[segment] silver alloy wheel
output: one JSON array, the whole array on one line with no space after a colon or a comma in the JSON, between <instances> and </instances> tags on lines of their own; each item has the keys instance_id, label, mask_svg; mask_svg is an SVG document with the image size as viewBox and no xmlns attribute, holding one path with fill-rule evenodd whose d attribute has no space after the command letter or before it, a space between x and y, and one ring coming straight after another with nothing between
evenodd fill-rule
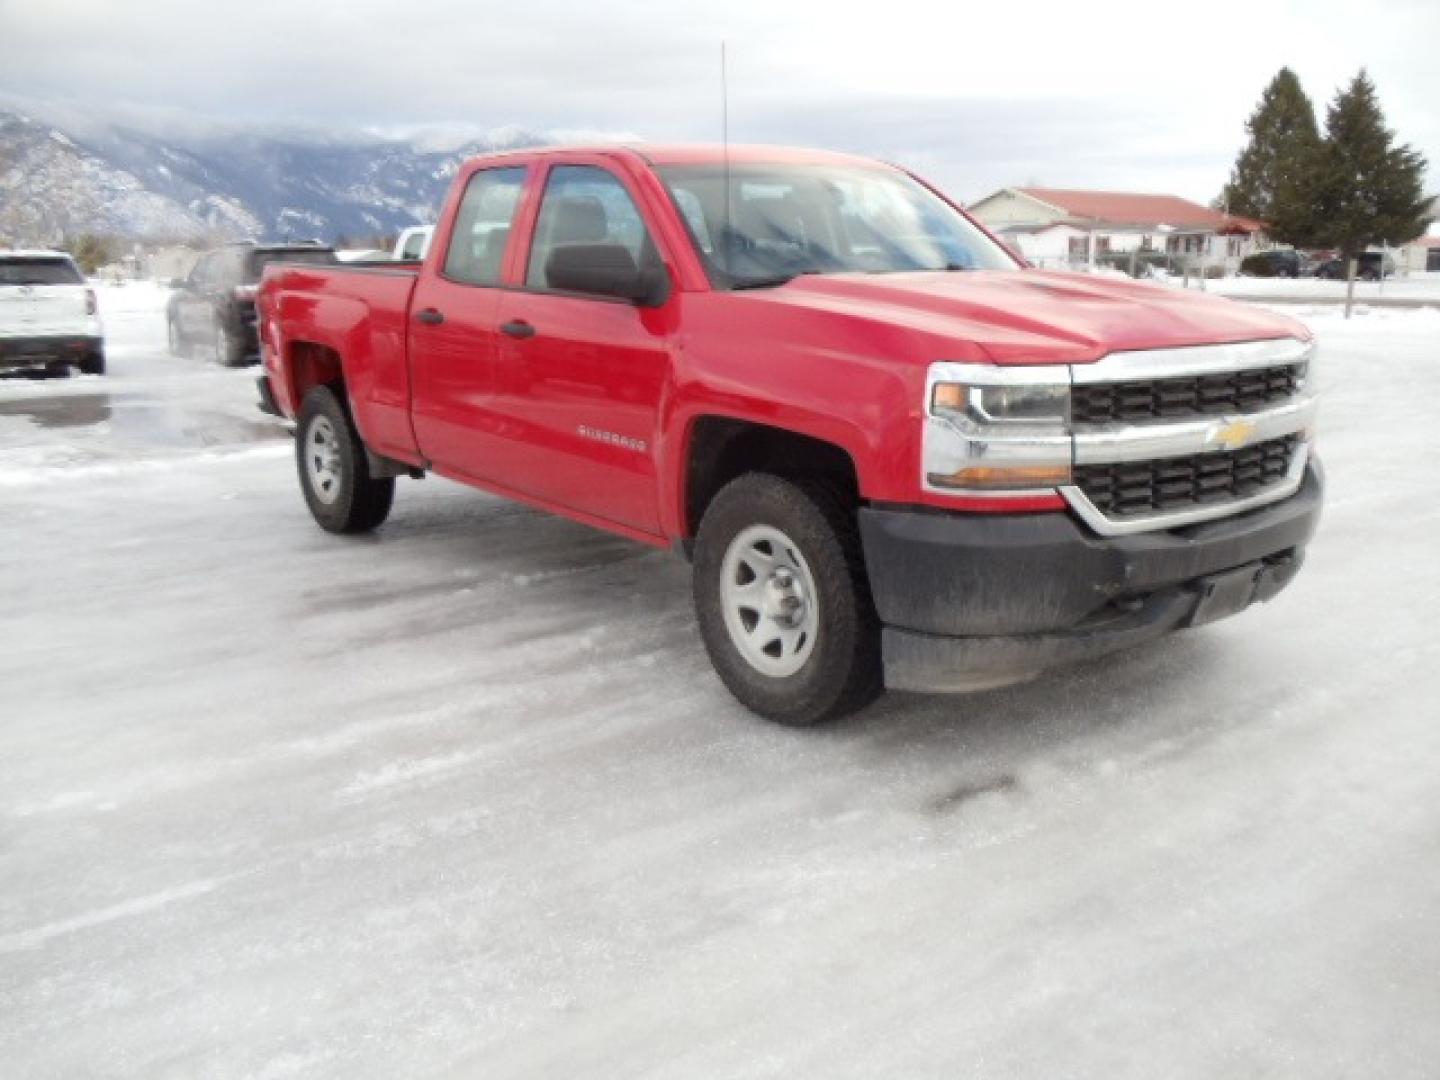
<instances>
[{"instance_id":1,"label":"silver alloy wheel","mask_svg":"<svg viewBox=\"0 0 1440 1080\"><path fill-rule=\"evenodd\" d=\"M792 541L781 531L769 525L751 525L737 534L728 547L721 565L720 598L725 625L735 646L755 671L779 679L794 674L804 665L814 650L819 624L818 595L809 566Z\"/></svg>"},{"instance_id":2,"label":"silver alloy wheel","mask_svg":"<svg viewBox=\"0 0 1440 1080\"><path fill-rule=\"evenodd\" d=\"M333 504L339 495L343 474L343 466L338 435L331 421L326 416L314 416L305 435L304 458L310 485L317 499L327 505Z\"/></svg>"}]
</instances>

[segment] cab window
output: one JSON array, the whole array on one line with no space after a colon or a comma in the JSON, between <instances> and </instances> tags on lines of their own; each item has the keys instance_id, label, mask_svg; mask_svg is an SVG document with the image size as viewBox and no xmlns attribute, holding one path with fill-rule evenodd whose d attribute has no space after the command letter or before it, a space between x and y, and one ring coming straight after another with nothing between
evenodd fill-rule
<instances>
[{"instance_id":1,"label":"cab window","mask_svg":"<svg viewBox=\"0 0 1440 1080\"><path fill-rule=\"evenodd\" d=\"M461 201L445 261L443 273L446 278L460 283L481 286L500 285L504 254L523 188L527 168L520 166L490 169L477 172L470 180Z\"/></svg>"},{"instance_id":2,"label":"cab window","mask_svg":"<svg viewBox=\"0 0 1440 1080\"><path fill-rule=\"evenodd\" d=\"M551 170L547 179L530 253L526 281L531 288L548 289L553 287L548 278L547 268L551 255L564 246L606 244L622 246L628 250L637 267L643 268L658 265L658 255L645 227L638 208L618 178L602 168L591 166L557 166Z\"/></svg>"}]
</instances>

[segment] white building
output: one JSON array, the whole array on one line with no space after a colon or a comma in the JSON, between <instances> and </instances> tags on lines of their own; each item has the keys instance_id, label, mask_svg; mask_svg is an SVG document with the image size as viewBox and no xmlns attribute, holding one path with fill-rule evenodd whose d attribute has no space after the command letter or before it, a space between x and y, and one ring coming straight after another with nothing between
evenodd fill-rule
<instances>
[{"instance_id":1,"label":"white building","mask_svg":"<svg viewBox=\"0 0 1440 1080\"><path fill-rule=\"evenodd\" d=\"M1073 267L1126 261L1118 256L1151 252L1154 259L1165 256L1173 268L1216 268L1232 274L1245 256L1268 246L1262 222L1226 214L1176 196L1026 187L1005 188L969 206L970 213L1040 267Z\"/></svg>"}]
</instances>

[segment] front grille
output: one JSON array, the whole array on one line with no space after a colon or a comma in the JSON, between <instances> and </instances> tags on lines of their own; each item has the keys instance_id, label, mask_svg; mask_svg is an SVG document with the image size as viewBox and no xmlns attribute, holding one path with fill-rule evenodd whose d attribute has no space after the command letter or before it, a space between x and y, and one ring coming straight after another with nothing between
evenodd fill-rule
<instances>
[{"instance_id":1,"label":"front grille","mask_svg":"<svg viewBox=\"0 0 1440 1080\"><path fill-rule=\"evenodd\" d=\"M1243 499L1285 478L1300 437L1294 434L1262 442L1236 451L1201 454L1139 462L1076 466L1073 481L1106 517L1119 518L1179 510Z\"/></svg>"},{"instance_id":2,"label":"front grille","mask_svg":"<svg viewBox=\"0 0 1440 1080\"><path fill-rule=\"evenodd\" d=\"M1075 423L1100 423L1214 415L1259 410L1294 396L1303 382L1306 364L1299 363L1225 373L1158 379L1075 385L1072 391L1072 416Z\"/></svg>"}]
</instances>

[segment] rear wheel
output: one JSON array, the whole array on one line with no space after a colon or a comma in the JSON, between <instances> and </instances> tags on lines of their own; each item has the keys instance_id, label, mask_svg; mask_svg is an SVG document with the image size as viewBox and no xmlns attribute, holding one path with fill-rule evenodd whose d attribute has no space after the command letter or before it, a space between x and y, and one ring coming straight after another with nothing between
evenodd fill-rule
<instances>
[{"instance_id":1,"label":"rear wheel","mask_svg":"<svg viewBox=\"0 0 1440 1080\"><path fill-rule=\"evenodd\" d=\"M764 718L791 725L808 725L838 717L868 704L882 688L878 629L851 507L821 482L796 482L768 474L750 473L733 481L718 493L704 515L696 540L693 588L698 620L708 653L723 682L737 699Z\"/></svg>"},{"instance_id":2,"label":"rear wheel","mask_svg":"<svg viewBox=\"0 0 1440 1080\"><path fill-rule=\"evenodd\" d=\"M371 478L364 448L343 400L328 386L313 387L305 396L297 423L296 446L298 475L306 502L317 523L328 531L342 534L368 532L379 526L387 517L394 499L394 478Z\"/></svg>"},{"instance_id":3,"label":"rear wheel","mask_svg":"<svg viewBox=\"0 0 1440 1080\"><path fill-rule=\"evenodd\" d=\"M217 322L215 328L215 336L214 349L217 360L223 365L229 367L239 366L244 362L243 349L243 342L226 327L223 322Z\"/></svg>"},{"instance_id":4,"label":"rear wheel","mask_svg":"<svg viewBox=\"0 0 1440 1080\"><path fill-rule=\"evenodd\" d=\"M103 348L97 348L81 360L79 367L82 374L93 375L104 375L106 370L106 361Z\"/></svg>"}]
</instances>

